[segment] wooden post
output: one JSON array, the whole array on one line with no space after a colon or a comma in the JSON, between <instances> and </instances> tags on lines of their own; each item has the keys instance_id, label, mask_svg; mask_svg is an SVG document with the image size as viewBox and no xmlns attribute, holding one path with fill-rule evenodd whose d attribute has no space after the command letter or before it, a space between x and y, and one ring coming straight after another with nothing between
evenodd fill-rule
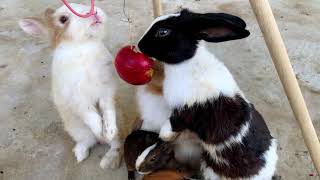
<instances>
[{"instance_id":1,"label":"wooden post","mask_svg":"<svg viewBox=\"0 0 320 180\"><path fill-rule=\"evenodd\" d=\"M161 0L153 0L153 4L154 18L158 17L158 16L162 15L162 5Z\"/></svg>"},{"instance_id":2,"label":"wooden post","mask_svg":"<svg viewBox=\"0 0 320 180\"><path fill-rule=\"evenodd\" d=\"M277 71L294 114L297 121L302 131L302 134L314 164L319 174L320 174L320 146L319 141L302 94L297 80L288 56L288 54L277 25L268 0L250 0L251 5L256 16L267 45Z\"/></svg>"}]
</instances>

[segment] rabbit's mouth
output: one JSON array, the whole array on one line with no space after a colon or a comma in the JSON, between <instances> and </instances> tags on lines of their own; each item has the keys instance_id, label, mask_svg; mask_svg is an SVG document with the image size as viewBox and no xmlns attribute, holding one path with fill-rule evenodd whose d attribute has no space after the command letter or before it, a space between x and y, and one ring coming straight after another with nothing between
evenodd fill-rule
<instances>
[{"instance_id":1,"label":"rabbit's mouth","mask_svg":"<svg viewBox=\"0 0 320 180\"><path fill-rule=\"evenodd\" d=\"M90 25L92 26L96 26L103 23L101 22L103 21L98 21L98 20L94 22Z\"/></svg>"},{"instance_id":2,"label":"rabbit's mouth","mask_svg":"<svg viewBox=\"0 0 320 180\"><path fill-rule=\"evenodd\" d=\"M102 20L101 19L98 15L97 13L93 15L94 20L93 18L94 22L90 25L92 26L95 26L101 24L102 24Z\"/></svg>"}]
</instances>

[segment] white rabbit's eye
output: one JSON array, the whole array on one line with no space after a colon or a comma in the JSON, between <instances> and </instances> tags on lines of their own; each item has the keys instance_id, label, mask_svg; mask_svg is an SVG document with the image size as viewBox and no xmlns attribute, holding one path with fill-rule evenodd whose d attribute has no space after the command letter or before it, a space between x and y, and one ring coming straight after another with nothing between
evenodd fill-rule
<instances>
[{"instance_id":1,"label":"white rabbit's eye","mask_svg":"<svg viewBox=\"0 0 320 180\"><path fill-rule=\"evenodd\" d=\"M68 21L68 17L66 16L61 16L59 19L59 21L63 24L64 24Z\"/></svg>"},{"instance_id":2,"label":"white rabbit's eye","mask_svg":"<svg viewBox=\"0 0 320 180\"><path fill-rule=\"evenodd\" d=\"M169 29L164 28L160 28L160 30L159 28L155 36L157 37L161 37L159 38L164 37L165 37L169 35L171 32L171 30Z\"/></svg>"}]
</instances>

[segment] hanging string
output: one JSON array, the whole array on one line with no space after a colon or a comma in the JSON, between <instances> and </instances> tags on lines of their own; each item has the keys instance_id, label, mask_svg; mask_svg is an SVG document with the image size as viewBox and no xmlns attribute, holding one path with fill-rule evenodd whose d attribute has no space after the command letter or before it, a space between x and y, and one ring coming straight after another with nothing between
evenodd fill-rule
<instances>
[{"instance_id":1,"label":"hanging string","mask_svg":"<svg viewBox=\"0 0 320 180\"><path fill-rule=\"evenodd\" d=\"M96 16L96 12L94 8L95 4L95 1L93 0L91 0L91 7L89 12L85 14L81 14L75 11L69 4L67 0L62 0L62 1L69 10L74 14L79 17L83 18L87 18L91 16Z\"/></svg>"},{"instance_id":2,"label":"hanging string","mask_svg":"<svg viewBox=\"0 0 320 180\"><path fill-rule=\"evenodd\" d=\"M126 0L123 0L123 13L126 19L126 22L129 23L129 44L132 45L132 49L133 47L133 41L132 24L133 22L131 18L130 19L130 15L129 8L126 8Z\"/></svg>"},{"instance_id":3,"label":"hanging string","mask_svg":"<svg viewBox=\"0 0 320 180\"><path fill-rule=\"evenodd\" d=\"M129 16L128 14L127 16L126 9L126 0L123 0L123 10L122 8L123 12L123 13L125 17L127 20L127 22L131 23L132 22ZM129 10L128 9L128 11L129 11Z\"/></svg>"}]
</instances>

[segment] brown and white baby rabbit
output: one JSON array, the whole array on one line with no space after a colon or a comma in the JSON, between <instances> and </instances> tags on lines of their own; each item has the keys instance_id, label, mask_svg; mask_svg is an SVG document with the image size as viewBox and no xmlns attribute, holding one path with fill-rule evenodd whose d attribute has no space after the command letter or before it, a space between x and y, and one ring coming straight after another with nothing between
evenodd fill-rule
<instances>
[{"instance_id":1,"label":"brown and white baby rabbit","mask_svg":"<svg viewBox=\"0 0 320 180\"><path fill-rule=\"evenodd\" d=\"M136 161L136 170L141 174L148 174L156 170L163 169L179 169L183 167L178 163L177 162L174 157L174 146L173 144L169 142L165 142L160 139L156 142L156 143L149 147L144 150L138 157Z\"/></svg>"},{"instance_id":2,"label":"brown and white baby rabbit","mask_svg":"<svg viewBox=\"0 0 320 180\"><path fill-rule=\"evenodd\" d=\"M202 158L202 174L206 180L214 180L222 178L258 180L270 180L275 172L278 157L276 152L277 146L276 140L271 135L263 118L251 103L247 100L229 71L222 62L207 50L203 41L212 42L220 42L245 38L251 34L246 29L246 23L240 18L232 15L221 13L211 13L201 14L184 10L179 13L162 16L156 19L138 43L138 47L143 53L164 63L165 75L163 86L163 95L171 110L167 120L160 131L160 137L166 141L170 141L186 130L195 133L201 141L204 152Z\"/></svg>"},{"instance_id":3,"label":"brown and white baby rabbit","mask_svg":"<svg viewBox=\"0 0 320 180\"><path fill-rule=\"evenodd\" d=\"M38 37L49 38L54 49L53 53L52 72L52 89L53 99L57 109L63 121L65 129L70 135L76 143L73 151L78 162L84 161L89 154L89 149L98 142L106 143L110 145L110 149L103 158L100 164L102 168L106 167L115 168L119 166L121 161L122 151L116 120L115 100L116 82L113 70L113 58L109 52L105 47L102 40L105 36L106 15L100 8L96 7L97 15L84 19L78 17L69 11L65 5L55 10L51 9L46 10L42 17L36 17L26 18L19 21L20 27L28 34ZM91 7L77 4L70 4L77 12L82 13L88 12Z\"/></svg>"},{"instance_id":4,"label":"brown and white baby rabbit","mask_svg":"<svg viewBox=\"0 0 320 180\"><path fill-rule=\"evenodd\" d=\"M165 142L159 139L159 134L153 132L138 130L131 133L126 139L124 146L124 158L127 166L128 172L128 179L131 180L135 179L135 171L137 171L141 174L148 174L156 170L161 169L173 169L182 168L182 165L176 162L174 157L173 144L169 142Z\"/></svg>"},{"instance_id":5,"label":"brown and white baby rabbit","mask_svg":"<svg viewBox=\"0 0 320 180\"><path fill-rule=\"evenodd\" d=\"M152 132L145 131L141 130L138 130L133 132L129 135L127 137L124 144L124 157L126 164L128 172L128 179L131 180L135 179L135 173L136 169L135 167L136 161L139 155L147 148L151 146L156 143L159 139L159 134Z\"/></svg>"}]
</instances>

